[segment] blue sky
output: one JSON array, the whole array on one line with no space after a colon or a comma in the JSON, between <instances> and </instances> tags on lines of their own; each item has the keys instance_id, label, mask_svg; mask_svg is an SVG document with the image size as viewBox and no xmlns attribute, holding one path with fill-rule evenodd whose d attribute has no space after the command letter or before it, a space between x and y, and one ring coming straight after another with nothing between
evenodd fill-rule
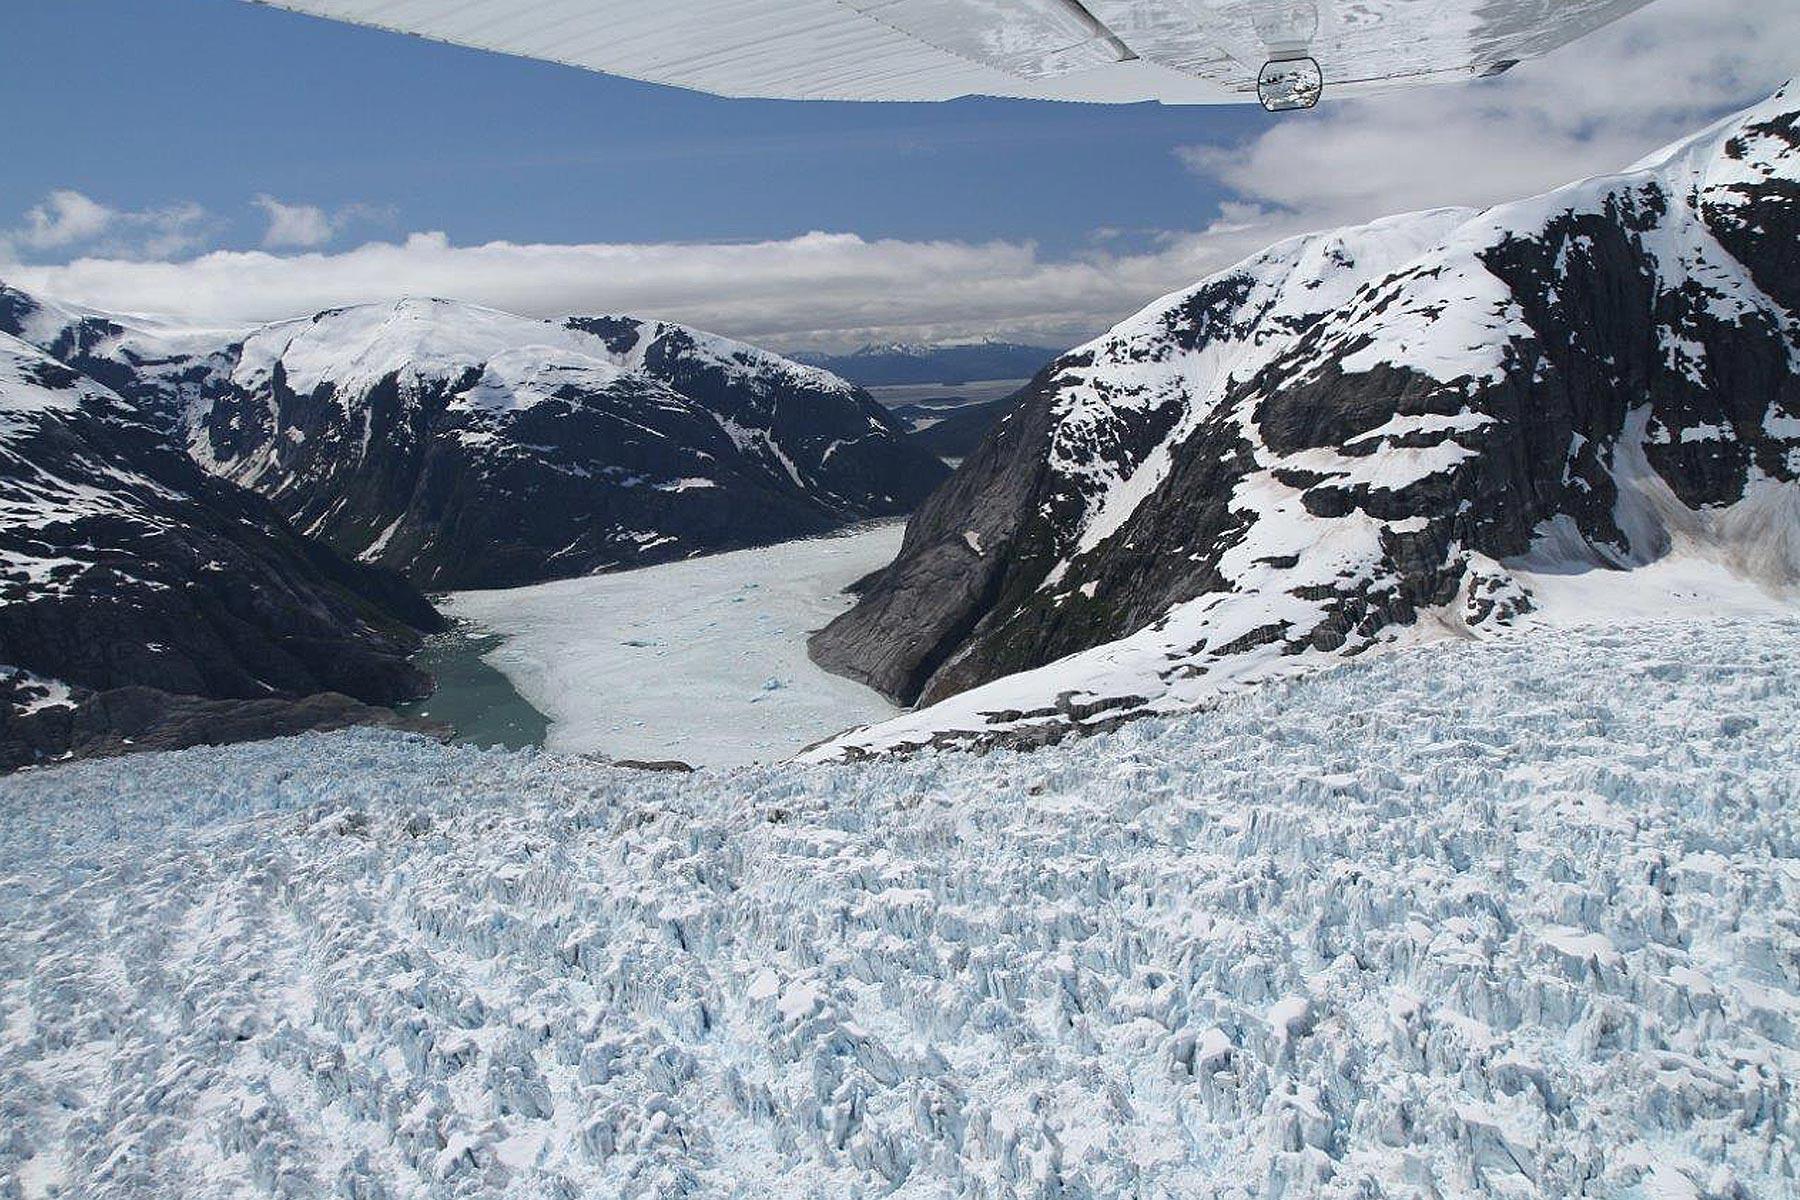
<instances>
[{"instance_id":1,"label":"blue sky","mask_svg":"<svg viewBox=\"0 0 1800 1200\"><path fill-rule=\"evenodd\" d=\"M1239 140L1268 125L1269 117L1248 107L1173 109L1147 105L1104 107L975 100L939 105L859 105L727 100L322 21L233 0L8 0L7 37L0 44L0 109L9 113L7 169L0 181L0 213L22 212L52 189L68 187L126 209L193 200L232 222L227 243L255 245L263 225L248 199L258 193L329 207L362 203L409 227L442 230L456 240L678 240L780 237L815 229L852 230L875 238L1033 238L1054 252L1074 248L1096 227L1182 229L1216 211L1219 189L1185 170L1173 150L1184 143Z\"/></svg>"},{"instance_id":2,"label":"blue sky","mask_svg":"<svg viewBox=\"0 0 1800 1200\"><path fill-rule=\"evenodd\" d=\"M1765 96L1796 68L1800 7L1794 0L1659 0L1605 30L1492 81L1323 104L1316 112L1275 118L1249 107L1094 106L972 100L930 106L731 101L306 18L233 0L7 0L0 75L0 279L94 307L221 323L271 319L405 294L452 296L534 315L612 310L672 318L780 348L842 348L866 340L1002 336L1066 346L1282 237L1427 206L1502 202L1626 164L1721 114Z\"/></svg>"}]
</instances>

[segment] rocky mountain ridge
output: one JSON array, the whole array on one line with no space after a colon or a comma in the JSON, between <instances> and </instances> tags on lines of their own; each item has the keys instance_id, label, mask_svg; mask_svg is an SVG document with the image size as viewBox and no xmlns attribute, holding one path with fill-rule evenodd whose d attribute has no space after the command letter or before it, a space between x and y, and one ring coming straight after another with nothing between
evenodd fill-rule
<instances>
[{"instance_id":1,"label":"rocky mountain ridge","mask_svg":"<svg viewBox=\"0 0 1800 1200\"><path fill-rule=\"evenodd\" d=\"M1528 568L1621 573L1680 553L1706 556L1773 593L1790 595L1800 569L1800 100L1791 89L1624 172L1488 211L1438 210L1292 240L1164 300L1042 371L1020 403L910 523L899 559L868 586L858 606L812 640L817 660L906 702L949 702L845 740L822 753L1035 736L1195 702L1232 681L1340 658L1400 639L1493 629L1534 608Z\"/></svg>"},{"instance_id":2,"label":"rocky mountain ridge","mask_svg":"<svg viewBox=\"0 0 1800 1200\"><path fill-rule=\"evenodd\" d=\"M817 534L852 522L907 512L948 473L932 455L906 444L904 427L858 389L822 371L679 325L621 317L573 317L544 322L451 301L414 299L345 308L245 331L182 331L66 308L0 290L0 330L8 330L113 387L178 433L202 467L265 495L303 530L349 556L391 568L430 589L509 586Z\"/></svg>"},{"instance_id":3,"label":"rocky mountain ridge","mask_svg":"<svg viewBox=\"0 0 1800 1200\"><path fill-rule=\"evenodd\" d=\"M235 725L245 736L383 717L371 709L426 694L431 680L407 662L423 633L441 625L430 605L397 576L346 560L300 535L262 498L201 471L152 420L116 392L15 338L0 333L0 665L0 770L78 750L104 751L141 738L151 744L184 744L169 731L173 720L202 737ZM254 704L251 714L197 713L195 697Z\"/></svg>"},{"instance_id":4,"label":"rocky mountain ridge","mask_svg":"<svg viewBox=\"0 0 1800 1200\"><path fill-rule=\"evenodd\" d=\"M188 329L151 318L94 312L0 288L0 768L58 757L398 720L383 707L425 695L432 681L406 660L440 619L416 589L507 586L814 534L908 509L948 472L935 456L906 444L904 427L859 389L814 368L676 325L609 316L533 321L469 305L423 299L354 307L246 330Z\"/></svg>"}]
</instances>

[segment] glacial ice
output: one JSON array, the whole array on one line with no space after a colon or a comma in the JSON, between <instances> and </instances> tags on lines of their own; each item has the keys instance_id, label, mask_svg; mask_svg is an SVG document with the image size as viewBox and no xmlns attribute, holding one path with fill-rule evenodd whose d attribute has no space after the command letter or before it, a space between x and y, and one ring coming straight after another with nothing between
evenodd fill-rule
<instances>
[{"instance_id":1,"label":"glacial ice","mask_svg":"<svg viewBox=\"0 0 1800 1200\"><path fill-rule=\"evenodd\" d=\"M0 1197L497 1196L1305 1197L1791 1197L1800 1165L1800 732L1800 620L1746 616L1448 641L1223 698L1215 708L1040 750L661 775L536 752L487 752L370 730L70 765L0 779Z\"/></svg>"}]
</instances>

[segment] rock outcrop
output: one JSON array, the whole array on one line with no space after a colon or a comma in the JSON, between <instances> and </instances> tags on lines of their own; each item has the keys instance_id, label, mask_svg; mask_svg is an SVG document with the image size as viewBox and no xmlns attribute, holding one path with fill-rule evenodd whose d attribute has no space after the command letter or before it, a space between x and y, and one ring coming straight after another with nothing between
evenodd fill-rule
<instances>
[{"instance_id":1,"label":"rock outcrop","mask_svg":"<svg viewBox=\"0 0 1800 1200\"><path fill-rule=\"evenodd\" d=\"M7 732L0 734L0 769L63 754L72 748L79 708L93 696L130 688L156 692L162 710L194 698L260 704L275 728L292 726L293 714L275 716L278 707L317 693L340 693L364 705L385 705L427 694L430 678L407 662L422 633L440 625L432 606L397 576L347 560L300 535L262 498L202 471L132 401L12 336L0 335L0 663L9 668ZM124 727L108 723L107 713L126 719L128 705L88 707L81 727L87 740L102 740ZM212 733L255 725L213 711ZM146 700L140 695L127 723L147 729ZM204 722L189 722L192 732L209 737Z\"/></svg>"},{"instance_id":2,"label":"rock outcrop","mask_svg":"<svg viewBox=\"0 0 1800 1200\"><path fill-rule=\"evenodd\" d=\"M61 759L110 757L122 754L226 744L363 726L401 730L447 739L451 729L438 723L400 716L389 708L365 704L339 692L322 692L291 699L222 700L175 694L137 685L102 691L53 688L18 672L0 682L0 770Z\"/></svg>"}]
</instances>

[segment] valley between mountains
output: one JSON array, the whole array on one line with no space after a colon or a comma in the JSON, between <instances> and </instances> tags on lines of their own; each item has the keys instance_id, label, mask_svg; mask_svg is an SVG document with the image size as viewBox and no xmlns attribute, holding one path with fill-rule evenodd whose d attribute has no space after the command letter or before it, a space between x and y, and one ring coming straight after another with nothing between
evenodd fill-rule
<instances>
[{"instance_id":1,"label":"valley between mountains","mask_svg":"<svg viewBox=\"0 0 1800 1200\"><path fill-rule=\"evenodd\" d=\"M0 291L0 1200L513 1200L772 1196L984 1200L1787 1200L1800 1190L1800 139L1800 93L1790 88L1627 169L1494 209L1421 212L1287 241L1157 301L1000 396L954 472L899 415L832 371L660 319L587 315L540 319L418 297L233 330L197 329ZM419 648L454 624L539 712L545 747L447 745ZM883 371L938 375L911 347L875 351ZM960 357L1010 369L1030 350L983 343Z\"/></svg>"},{"instance_id":2,"label":"valley between mountains","mask_svg":"<svg viewBox=\"0 0 1800 1200\"><path fill-rule=\"evenodd\" d=\"M98 314L0 288L0 411L6 456L0 476L0 661L9 669L0 765L366 722L406 725L381 707L426 696L432 682L406 661L443 622L422 593L531 584L807 537L910 511L949 471L864 391L822 370L678 325L608 316L539 321L447 301L415 300L334 311L246 331L188 330L154 320Z\"/></svg>"},{"instance_id":3,"label":"valley between mountains","mask_svg":"<svg viewBox=\"0 0 1800 1200\"><path fill-rule=\"evenodd\" d=\"M622 698L709 688L721 646L756 642L749 622L633 631L605 603L506 642L503 616L531 608L522 586L568 597L616 572L671 571L697 556L743 550L741 586L770 571L797 578L811 538L912 512L895 556L781 610L738 609L781 633L762 681L781 691L806 634L815 663L888 699L804 669L817 710L752 752L856 757L944 746L1030 745L1206 703L1228 690L1384 649L1493 632L1712 605L1775 614L1793 605L1800 568L1800 107L1789 89L1624 171L1488 210L1434 210L1289 240L1163 300L1047 365L1018 393L964 404L950 394L898 416L831 371L676 324L616 315L535 320L446 300L406 299L239 330L189 329L0 289L4 417L0 661L8 667L4 760L13 766L82 754L372 721L424 727L387 709L426 696L433 682L408 660L444 623L427 592L494 621L504 641L488 658L552 714L559 746L604 751L595 729L650 728L627 739L642 758L681 704L648 713ZM934 352L894 345L826 361L871 380L947 380L1021 368L1034 348L978 342ZM663 595L657 609L700 611L678 572L592 596ZM729 699L699 705L700 724L744 720L749 664ZM950 426L965 457L953 473L922 438ZM634 641L670 648L658 662L633 666Z\"/></svg>"}]
</instances>

